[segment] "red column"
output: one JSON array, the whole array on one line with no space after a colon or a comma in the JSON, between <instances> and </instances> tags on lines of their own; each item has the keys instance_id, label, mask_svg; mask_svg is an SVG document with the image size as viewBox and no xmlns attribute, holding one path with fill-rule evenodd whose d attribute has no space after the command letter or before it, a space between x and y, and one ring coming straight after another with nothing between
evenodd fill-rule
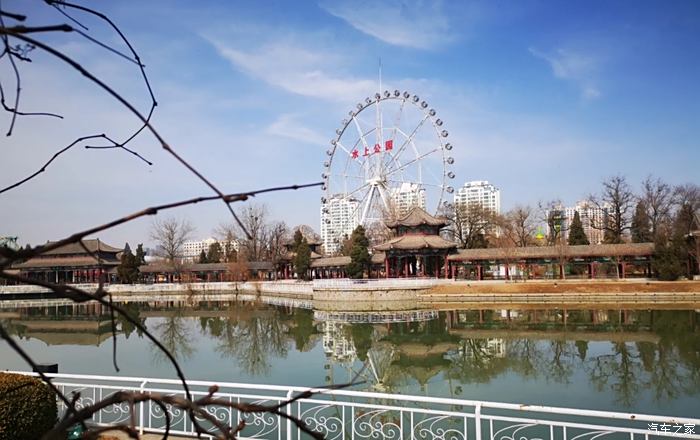
<instances>
[{"instance_id":1,"label":"red column","mask_svg":"<svg viewBox=\"0 0 700 440\"><path fill-rule=\"evenodd\" d=\"M449 276L449 268L448 255L446 252L444 259L444 277L447 279Z\"/></svg>"},{"instance_id":2,"label":"red column","mask_svg":"<svg viewBox=\"0 0 700 440\"><path fill-rule=\"evenodd\" d=\"M387 257L385 257L385 278L389 278L389 258Z\"/></svg>"},{"instance_id":3,"label":"red column","mask_svg":"<svg viewBox=\"0 0 700 440\"><path fill-rule=\"evenodd\" d=\"M452 279L456 279L456 266L452 265L451 266L451 275Z\"/></svg>"},{"instance_id":4,"label":"red column","mask_svg":"<svg viewBox=\"0 0 700 440\"><path fill-rule=\"evenodd\" d=\"M509 278L509 264L506 263L505 268L505 277L507 281Z\"/></svg>"},{"instance_id":5,"label":"red column","mask_svg":"<svg viewBox=\"0 0 700 440\"><path fill-rule=\"evenodd\" d=\"M625 274L626 271L625 268L626 265L625 262L621 262L623 263L620 263L620 274L622 279L624 279L626 275Z\"/></svg>"}]
</instances>

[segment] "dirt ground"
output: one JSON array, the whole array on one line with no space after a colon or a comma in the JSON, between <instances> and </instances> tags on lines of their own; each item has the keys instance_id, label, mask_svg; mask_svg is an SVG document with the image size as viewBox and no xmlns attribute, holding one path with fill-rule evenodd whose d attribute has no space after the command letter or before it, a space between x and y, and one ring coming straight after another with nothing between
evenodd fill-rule
<instances>
[{"instance_id":1,"label":"dirt ground","mask_svg":"<svg viewBox=\"0 0 700 440\"><path fill-rule=\"evenodd\" d=\"M431 289L430 294L458 294L463 295L471 293L477 294L508 293L631 293L700 293L700 281L676 281L672 282L652 281L640 281L618 280L606 281L559 280L555 281L480 282L476 281L457 281L452 284L438 285Z\"/></svg>"}]
</instances>

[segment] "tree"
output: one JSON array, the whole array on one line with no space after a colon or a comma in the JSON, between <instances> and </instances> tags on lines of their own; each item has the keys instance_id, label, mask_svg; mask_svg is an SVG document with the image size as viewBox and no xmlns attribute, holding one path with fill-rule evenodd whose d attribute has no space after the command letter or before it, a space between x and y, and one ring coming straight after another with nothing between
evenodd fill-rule
<instances>
[{"instance_id":1,"label":"tree","mask_svg":"<svg viewBox=\"0 0 700 440\"><path fill-rule=\"evenodd\" d=\"M117 268L117 273L121 282L125 284L134 284L138 279L139 274L138 263L135 256L132 253L129 245L127 242L120 258L120 264Z\"/></svg>"},{"instance_id":2,"label":"tree","mask_svg":"<svg viewBox=\"0 0 700 440\"><path fill-rule=\"evenodd\" d=\"M206 257L208 263L219 263L222 258L223 251L219 242L215 242L210 244Z\"/></svg>"},{"instance_id":3,"label":"tree","mask_svg":"<svg viewBox=\"0 0 700 440\"><path fill-rule=\"evenodd\" d=\"M370 268L371 258L368 251L369 241L366 236L364 227L360 224L352 233L350 239L351 243L351 249L350 253L351 261L347 268L347 273L350 278L363 278L365 271Z\"/></svg>"},{"instance_id":4,"label":"tree","mask_svg":"<svg viewBox=\"0 0 700 440\"><path fill-rule=\"evenodd\" d=\"M288 238L289 231L287 225L283 222L279 221L272 224L269 228L267 251L268 251L267 260L273 264L273 267L277 267L278 262L280 261L285 253L286 249L285 245Z\"/></svg>"},{"instance_id":5,"label":"tree","mask_svg":"<svg viewBox=\"0 0 700 440\"><path fill-rule=\"evenodd\" d=\"M156 243L156 253L170 263L175 264L179 263L182 257L182 248L185 242L189 240L195 228L186 220L179 220L172 217L163 220L155 219L151 229L151 239Z\"/></svg>"},{"instance_id":6,"label":"tree","mask_svg":"<svg viewBox=\"0 0 700 440\"><path fill-rule=\"evenodd\" d=\"M536 226L534 220L533 211L530 206L522 206L518 205L503 216L502 221L502 228L503 234L507 236L515 247L526 247L533 243Z\"/></svg>"},{"instance_id":7,"label":"tree","mask_svg":"<svg viewBox=\"0 0 700 440\"><path fill-rule=\"evenodd\" d=\"M652 242L658 236L657 231L651 229L650 218L647 208L646 203L644 199L640 199L636 206L634 215L632 219L630 231L633 244L634 243L641 243Z\"/></svg>"},{"instance_id":8,"label":"tree","mask_svg":"<svg viewBox=\"0 0 700 440\"><path fill-rule=\"evenodd\" d=\"M308 280L308 273L311 263L311 250L306 239L302 236L300 242L295 247L295 255L293 263L295 270L299 279ZM297 235L295 232L295 242L296 244ZM296 232L301 236L301 231Z\"/></svg>"},{"instance_id":9,"label":"tree","mask_svg":"<svg viewBox=\"0 0 700 440\"><path fill-rule=\"evenodd\" d=\"M247 261L262 261L264 257L268 234L268 226L266 222L267 212L266 205L250 204L243 209L240 215L242 222L249 234L248 236L236 226L237 230L236 237L240 239L241 245L240 251L244 253Z\"/></svg>"},{"instance_id":10,"label":"tree","mask_svg":"<svg viewBox=\"0 0 700 440\"><path fill-rule=\"evenodd\" d=\"M557 199L553 200L547 201L539 201L538 206L540 213L540 220L547 225L547 244L551 246L560 242L560 239L565 231L565 216L563 206L561 201Z\"/></svg>"},{"instance_id":11,"label":"tree","mask_svg":"<svg viewBox=\"0 0 700 440\"><path fill-rule=\"evenodd\" d=\"M624 176L617 175L609 178L602 182L603 188L600 197L591 196L590 199L593 204L607 213L604 220L591 222L591 226L597 229L604 230L605 240L606 243L622 243L624 235L630 226L629 214L632 209L635 197Z\"/></svg>"},{"instance_id":12,"label":"tree","mask_svg":"<svg viewBox=\"0 0 700 440\"><path fill-rule=\"evenodd\" d=\"M684 272L681 244L678 239L668 240L661 238L655 243L655 248L652 262L652 266L657 275L660 280L669 281L677 280Z\"/></svg>"},{"instance_id":13,"label":"tree","mask_svg":"<svg viewBox=\"0 0 700 440\"><path fill-rule=\"evenodd\" d=\"M568 241L568 245L589 245L590 243L585 233L580 217L579 212L575 211L573 219L569 230Z\"/></svg>"},{"instance_id":14,"label":"tree","mask_svg":"<svg viewBox=\"0 0 700 440\"><path fill-rule=\"evenodd\" d=\"M474 248L484 248L488 246L489 236L495 228L497 224L497 215L479 203L470 203L468 204L457 204L451 208L448 214L448 219L450 223L447 234L454 240L458 242L461 248L469 249Z\"/></svg>"},{"instance_id":15,"label":"tree","mask_svg":"<svg viewBox=\"0 0 700 440\"><path fill-rule=\"evenodd\" d=\"M209 263L205 250L202 250L198 258L198 263L200 264L204 264Z\"/></svg>"},{"instance_id":16,"label":"tree","mask_svg":"<svg viewBox=\"0 0 700 440\"><path fill-rule=\"evenodd\" d=\"M651 232L651 236L645 241L649 242L654 241L663 229L667 229L671 221L674 199L673 188L658 178L654 179L649 175L642 183L642 195L640 201L642 201L646 210L648 226ZM635 211L635 218L637 214Z\"/></svg>"},{"instance_id":17,"label":"tree","mask_svg":"<svg viewBox=\"0 0 700 440\"><path fill-rule=\"evenodd\" d=\"M145 254L142 243L138 243L135 256L137 264L138 265L140 266L146 264L145 258Z\"/></svg>"}]
</instances>

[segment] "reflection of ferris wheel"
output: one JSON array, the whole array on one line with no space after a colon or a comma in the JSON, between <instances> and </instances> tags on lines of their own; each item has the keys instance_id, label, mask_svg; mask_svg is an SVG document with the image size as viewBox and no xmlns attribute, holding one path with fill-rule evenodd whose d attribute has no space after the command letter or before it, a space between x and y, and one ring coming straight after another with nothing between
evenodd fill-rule
<instances>
[{"instance_id":1,"label":"reflection of ferris wheel","mask_svg":"<svg viewBox=\"0 0 700 440\"><path fill-rule=\"evenodd\" d=\"M455 190L446 183L456 175L448 168L455 162L449 154L452 146L447 140L448 132L442 128L443 121L436 117L436 111L416 95L396 90L375 94L373 98L367 98L350 111L348 119L343 120L327 153L329 157L324 164L324 196L322 200L324 213L328 214L328 204L333 200L342 200L354 219L365 226L384 217L387 213L394 214L410 206L422 206L436 214L441 204L447 204L444 192L451 193Z\"/></svg>"}]
</instances>

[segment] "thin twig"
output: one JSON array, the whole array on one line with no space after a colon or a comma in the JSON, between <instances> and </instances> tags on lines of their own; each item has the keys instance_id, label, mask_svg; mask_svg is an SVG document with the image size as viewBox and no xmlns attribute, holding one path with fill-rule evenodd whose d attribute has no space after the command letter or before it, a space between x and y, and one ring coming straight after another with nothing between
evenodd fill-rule
<instances>
[{"instance_id":1,"label":"thin twig","mask_svg":"<svg viewBox=\"0 0 700 440\"><path fill-rule=\"evenodd\" d=\"M107 138L103 133L98 135L94 135L84 136L77 139L68 145L57 152L37 171L25 178L11 185L0 190L0 194L10 190L19 186L32 179L46 170L47 167L59 156L70 149L77 144L85 140L91 139L102 138Z\"/></svg>"}]
</instances>

